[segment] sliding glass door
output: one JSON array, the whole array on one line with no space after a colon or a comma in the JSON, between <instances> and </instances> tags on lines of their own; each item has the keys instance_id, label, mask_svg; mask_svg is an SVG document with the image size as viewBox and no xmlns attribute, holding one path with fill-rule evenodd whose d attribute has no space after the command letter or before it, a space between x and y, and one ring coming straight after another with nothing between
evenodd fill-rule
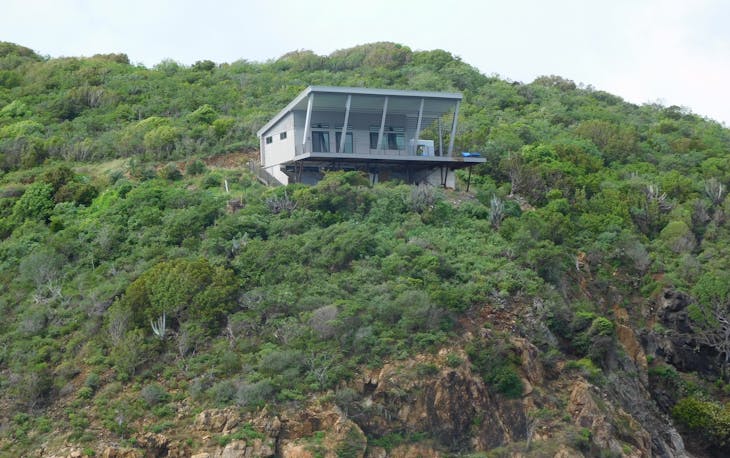
<instances>
[{"instance_id":1,"label":"sliding glass door","mask_svg":"<svg viewBox=\"0 0 730 458\"><path fill-rule=\"evenodd\" d=\"M324 130L312 130L312 152L330 152L329 136L329 132Z\"/></svg>"},{"instance_id":2,"label":"sliding glass door","mask_svg":"<svg viewBox=\"0 0 730 458\"><path fill-rule=\"evenodd\" d=\"M347 132L345 139L344 153L353 153L353 136L352 132ZM336 131L336 145L335 145L337 153L341 152L340 149L342 135L342 131Z\"/></svg>"}]
</instances>

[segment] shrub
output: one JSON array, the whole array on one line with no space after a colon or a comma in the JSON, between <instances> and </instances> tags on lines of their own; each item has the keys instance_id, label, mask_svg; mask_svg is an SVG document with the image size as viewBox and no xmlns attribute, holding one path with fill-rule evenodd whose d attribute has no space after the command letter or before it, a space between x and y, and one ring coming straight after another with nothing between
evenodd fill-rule
<instances>
[{"instance_id":1,"label":"shrub","mask_svg":"<svg viewBox=\"0 0 730 458\"><path fill-rule=\"evenodd\" d=\"M53 197L54 192L52 185L42 182L36 182L27 187L24 194L16 202L13 208L13 219L19 223L26 219L34 219L46 221L49 218L54 206Z\"/></svg>"},{"instance_id":2,"label":"shrub","mask_svg":"<svg viewBox=\"0 0 730 458\"><path fill-rule=\"evenodd\" d=\"M204 259L196 260L178 259L157 264L143 274L128 287L122 300L120 306L129 308L136 324L146 327L149 320L155 320L164 313L178 325L189 320L200 323L210 331L214 330L219 323L235 304L236 282L231 271L223 268L214 266Z\"/></svg>"},{"instance_id":3,"label":"shrub","mask_svg":"<svg viewBox=\"0 0 730 458\"><path fill-rule=\"evenodd\" d=\"M586 428L581 428L579 429L572 429L568 432L567 436L568 442L571 446L578 450L585 452L590 451L591 447L592 433L590 429Z\"/></svg>"},{"instance_id":4,"label":"shrub","mask_svg":"<svg viewBox=\"0 0 730 458\"><path fill-rule=\"evenodd\" d=\"M198 159L196 159L188 164L185 171L186 175L191 176L201 175L201 174L205 173L207 169L204 162Z\"/></svg>"},{"instance_id":5,"label":"shrub","mask_svg":"<svg viewBox=\"0 0 730 458\"><path fill-rule=\"evenodd\" d=\"M217 173L209 173L205 178L203 182L203 187L207 189L212 188L220 187L223 183L223 179L221 175Z\"/></svg>"},{"instance_id":6,"label":"shrub","mask_svg":"<svg viewBox=\"0 0 730 458\"><path fill-rule=\"evenodd\" d=\"M721 404L717 402L703 400L693 396L680 399L672 409L672 416L683 426L704 439L709 448L715 448L718 452L723 451L725 457L730 450L730 404Z\"/></svg>"},{"instance_id":7,"label":"shrub","mask_svg":"<svg viewBox=\"0 0 730 458\"><path fill-rule=\"evenodd\" d=\"M89 387L85 386L79 389L77 394L80 399L90 399L93 395L94 390Z\"/></svg>"},{"instance_id":8,"label":"shrub","mask_svg":"<svg viewBox=\"0 0 730 458\"><path fill-rule=\"evenodd\" d=\"M274 391L274 388L270 381L265 379L252 384L244 383L240 385L236 393L235 399L237 404L242 407L256 407L261 405L271 396Z\"/></svg>"},{"instance_id":9,"label":"shrub","mask_svg":"<svg viewBox=\"0 0 730 458\"><path fill-rule=\"evenodd\" d=\"M135 373L137 367L143 362L145 354L143 346L144 342L143 331L138 329L127 332L112 349L110 353L110 359L120 380L125 381Z\"/></svg>"},{"instance_id":10,"label":"shrub","mask_svg":"<svg viewBox=\"0 0 730 458\"><path fill-rule=\"evenodd\" d=\"M416 366L416 372L419 377L426 377L435 375L439 373L439 369L438 366L432 363L421 363Z\"/></svg>"},{"instance_id":11,"label":"shrub","mask_svg":"<svg viewBox=\"0 0 730 458\"><path fill-rule=\"evenodd\" d=\"M435 204L440 200L441 196L438 190L432 186L423 184L412 187L410 199L411 209L415 212L419 214L434 208Z\"/></svg>"},{"instance_id":12,"label":"shrub","mask_svg":"<svg viewBox=\"0 0 730 458\"><path fill-rule=\"evenodd\" d=\"M313 311L308 323L312 329L320 338L325 339L334 337L337 329L337 321L338 311L336 306L332 305L328 305L319 308Z\"/></svg>"},{"instance_id":13,"label":"shrub","mask_svg":"<svg viewBox=\"0 0 730 458\"><path fill-rule=\"evenodd\" d=\"M167 165L160 169L158 173L159 177L171 181L176 181L182 178L182 175L176 164L172 163L168 163Z\"/></svg>"},{"instance_id":14,"label":"shrub","mask_svg":"<svg viewBox=\"0 0 730 458\"><path fill-rule=\"evenodd\" d=\"M233 400L236 395L237 390L233 382L228 380L224 380L214 384L207 392L207 394L212 401L219 405L223 405L228 403Z\"/></svg>"},{"instance_id":15,"label":"shrub","mask_svg":"<svg viewBox=\"0 0 730 458\"><path fill-rule=\"evenodd\" d=\"M594 383L599 383L602 379L602 371L594 363L591 359L587 358L583 358L578 360L573 361L569 361L566 365L566 369L576 369L581 371L582 375L586 377Z\"/></svg>"},{"instance_id":16,"label":"shrub","mask_svg":"<svg viewBox=\"0 0 730 458\"><path fill-rule=\"evenodd\" d=\"M74 202L78 204L88 206L98 194L98 190L92 185L88 183L71 182L63 186L55 193L54 198L55 202Z\"/></svg>"},{"instance_id":17,"label":"shrub","mask_svg":"<svg viewBox=\"0 0 730 458\"><path fill-rule=\"evenodd\" d=\"M513 347L505 337L488 340L482 340L471 342L466 346L467 353L472 363L485 382L493 386L499 392L510 398L517 398L521 396L524 388L521 378L516 370L520 360Z\"/></svg>"},{"instance_id":18,"label":"shrub","mask_svg":"<svg viewBox=\"0 0 730 458\"><path fill-rule=\"evenodd\" d=\"M457 355L453 353L448 353L446 357L446 365L452 368L456 368L462 365L464 361L463 360L462 358Z\"/></svg>"},{"instance_id":19,"label":"shrub","mask_svg":"<svg viewBox=\"0 0 730 458\"><path fill-rule=\"evenodd\" d=\"M53 393L53 380L52 375L46 363L38 363L28 368L14 385L12 389L20 405L30 410L45 405L50 399Z\"/></svg>"},{"instance_id":20,"label":"shrub","mask_svg":"<svg viewBox=\"0 0 730 458\"><path fill-rule=\"evenodd\" d=\"M169 396L165 389L158 384L154 383L146 386L139 392L141 396L149 406L153 406L167 400Z\"/></svg>"},{"instance_id":21,"label":"shrub","mask_svg":"<svg viewBox=\"0 0 730 458\"><path fill-rule=\"evenodd\" d=\"M503 394L508 397L513 399L521 397L524 387L521 379L514 366L506 365L498 369L491 378L498 392Z\"/></svg>"},{"instance_id":22,"label":"shrub","mask_svg":"<svg viewBox=\"0 0 730 458\"><path fill-rule=\"evenodd\" d=\"M234 440L238 440L251 441L258 439L263 439L267 436L257 431L256 431L252 425L248 423L246 423L237 431L230 434L219 436L217 439L217 441L220 446L224 446Z\"/></svg>"}]
</instances>

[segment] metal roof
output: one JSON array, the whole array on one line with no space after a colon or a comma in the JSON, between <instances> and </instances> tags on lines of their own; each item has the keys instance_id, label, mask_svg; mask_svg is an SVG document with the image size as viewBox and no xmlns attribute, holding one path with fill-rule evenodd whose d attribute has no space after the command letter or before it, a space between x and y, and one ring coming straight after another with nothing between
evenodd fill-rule
<instances>
[{"instance_id":1,"label":"metal roof","mask_svg":"<svg viewBox=\"0 0 730 458\"><path fill-rule=\"evenodd\" d=\"M413 115L418 113L421 99L424 100L423 117L433 119L440 117L453 109L456 102L462 100L462 94L441 92L351 87L319 86L309 86L304 90L291 102L260 129L256 132L259 137L266 132L287 114L296 110L307 110L308 96L315 93L312 110L317 111L345 111L346 97L351 95L351 112L356 113L381 113L383 108L383 101L385 96L389 97L388 114L404 114Z\"/></svg>"}]
</instances>

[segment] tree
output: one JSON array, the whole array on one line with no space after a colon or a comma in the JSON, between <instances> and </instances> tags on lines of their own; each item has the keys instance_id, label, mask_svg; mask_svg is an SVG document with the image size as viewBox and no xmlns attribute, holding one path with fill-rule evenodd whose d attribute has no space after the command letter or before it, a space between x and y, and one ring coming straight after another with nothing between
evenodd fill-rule
<instances>
[{"instance_id":1,"label":"tree","mask_svg":"<svg viewBox=\"0 0 730 458\"><path fill-rule=\"evenodd\" d=\"M150 131L145 134L143 142L146 150L153 153L158 158L167 158L175 147L176 142L180 136L179 129L169 126L162 125Z\"/></svg>"},{"instance_id":2,"label":"tree","mask_svg":"<svg viewBox=\"0 0 730 458\"><path fill-rule=\"evenodd\" d=\"M42 182L35 182L28 187L22 197L17 200L13 209L13 216L16 222L20 223L25 219L36 219L44 221L48 219L54 207L53 196L53 189L52 185Z\"/></svg>"},{"instance_id":3,"label":"tree","mask_svg":"<svg viewBox=\"0 0 730 458\"><path fill-rule=\"evenodd\" d=\"M200 323L209 329L214 327L234 305L235 281L231 272L223 268L213 266L206 260L196 260L179 259L160 263L143 274L127 288L121 305L129 307L138 325L145 326L149 321L156 320L164 314L172 322L167 325L177 326L189 320Z\"/></svg>"},{"instance_id":4,"label":"tree","mask_svg":"<svg viewBox=\"0 0 730 458\"><path fill-rule=\"evenodd\" d=\"M708 346L716 351L722 359L722 366L723 374L727 376L726 370L730 360L730 275L726 272L711 272L703 275L691 290L697 302L689 307L689 316L692 323L693 336L698 343Z\"/></svg>"}]
</instances>

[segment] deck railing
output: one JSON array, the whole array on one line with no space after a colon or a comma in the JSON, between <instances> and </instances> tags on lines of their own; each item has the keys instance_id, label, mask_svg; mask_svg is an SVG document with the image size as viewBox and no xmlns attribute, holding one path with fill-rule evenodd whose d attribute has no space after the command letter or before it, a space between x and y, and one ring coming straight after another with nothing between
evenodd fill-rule
<instances>
[{"instance_id":1,"label":"deck railing","mask_svg":"<svg viewBox=\"0 0 730 458\"><path fill-rule=\"evenodd\" d=\"M393 156L416 157L422 157L426 156L437 157L447 157L447 154L442 155L437 151L433 154L428 154L416 151L416 148L407 148L402 150L390 149L383 149L357 148L352 152L339 152L333 151L321 152L323 151L313 152L313 154L333 154L345 156L345 157L352 154L363 155L371 155L376 157L381 156ZM311 152L307 146L306 150L303 145L296 145L295 150L295 156L299 156Z\"/></svg>"}]
</instances>

